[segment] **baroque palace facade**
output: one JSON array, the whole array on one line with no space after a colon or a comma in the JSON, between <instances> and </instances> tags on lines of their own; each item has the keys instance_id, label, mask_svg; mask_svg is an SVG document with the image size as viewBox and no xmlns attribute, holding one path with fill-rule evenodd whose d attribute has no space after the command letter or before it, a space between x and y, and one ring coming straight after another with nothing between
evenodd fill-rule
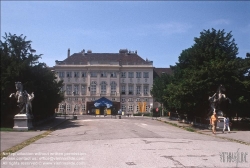
<instances>
[{"instance_id":1,"label":"baroque palace facade","mask_svg":"<svg viewBox=\"0 0 250 168\"><path fill-rule=\"evenodd\" d=\"M62 61L55 60L56 64L53 68L57 76L57 80L63 80L64 84L61 89L64 93L65 100L59 104L58 111L65 112L70 115L74 112L77 114L94 114L96 110L95 103L96 101L105 99L112 101L112 107L98 107L100 114L104 114L104 109L109 108L112 113L117 113L119 109L124 112L133 114L139 112L149 112L151 108L156 106L152 96L150 94L150 90L152 87L155 74L168 70L170 68L160 68L158 69L153 67L153 61L145 60L140 57L137 53L137 51L133 52L129 51L126 49L120 49L118 53L93 53L89 49L86 53L84 49L81 52L70 55L70 49L68 49L68 55L66 59Z\"/></svg>"}]
</instances>

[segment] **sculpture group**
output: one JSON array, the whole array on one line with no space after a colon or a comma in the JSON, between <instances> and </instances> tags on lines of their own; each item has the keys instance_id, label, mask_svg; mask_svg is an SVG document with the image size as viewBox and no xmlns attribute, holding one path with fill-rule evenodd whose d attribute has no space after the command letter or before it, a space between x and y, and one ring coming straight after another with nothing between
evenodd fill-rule
<instances>
[{"instance_id":1,"label":"sculpture group","mask_svg":"<svg viewBox=\"0 0 250 168\"><path fill-rule=\"evenodd\" d=\"M11 93L9 97L10 97L14 96L17 100L18 105L17 105L20 109L20 110L19 114L23 114L30 115L31 117L33 116L32 111L32 106L31 102L34 98L34 93L28 94L26 90L23 91L23 86L21 82L15 82L15 86L17 91L15 92L17 93Z\"/></svg>"},{"instance_id":2,"label":"sculpture group","mask_svg":"<svg viewBox=\"0 0 250 168\"><path fill-rule=\"evenodd\" d=\"M211 97L209 95L210 106L210 110L208 115L210 116L213 112L216 112L218 116L223 116L223 112L221 108L221 105L222 103L228 101L231 105L231 101L227 96L226 98L225 91L226 90L225 87L222 85L221 84L218 88L216 93Z\"/></svg>"}]
</instances>

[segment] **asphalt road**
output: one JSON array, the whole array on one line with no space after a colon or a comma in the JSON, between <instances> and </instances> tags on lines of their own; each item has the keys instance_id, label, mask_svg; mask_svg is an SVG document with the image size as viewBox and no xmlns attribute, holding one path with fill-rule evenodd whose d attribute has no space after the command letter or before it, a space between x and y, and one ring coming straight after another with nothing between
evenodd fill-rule
<instances>
[{"instance_id":1,"label":"asphalt road","mask_svg":"<svg viewBox=\"0 0 250 168\"><path fill-rule=\"evenodd\" d=\"M158 121L148 118L136 117L132 118L124 117L121 119L97 117L88 116L77 120L69 120L58 129L48 136L43 138L11 155L1 160L1 167L59 167L57 168L65 167L111 168L124 167L147 168L180 167L188 168L193 167L250 167L250 146L224 140L216 137L186 131Z\"/></svg>"}]
</instances>

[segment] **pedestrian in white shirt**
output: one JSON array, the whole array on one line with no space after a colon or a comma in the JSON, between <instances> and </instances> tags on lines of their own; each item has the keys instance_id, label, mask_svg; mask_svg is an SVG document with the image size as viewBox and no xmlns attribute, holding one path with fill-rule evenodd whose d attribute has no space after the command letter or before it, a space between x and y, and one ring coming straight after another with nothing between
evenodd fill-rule
<instances>
[{"instance_id":1,"label":"pedestrian in white shirt","mask_svg":"<svg viewBox=\"0 0 250 168\"><path fill-rule=\"evenodd\" d=\"M228 129L228 133L230 133L230 122L229 118L225 115L224 121L224 125L223 132L223 134L226 128Z\"/></svg>"}]
</instances>

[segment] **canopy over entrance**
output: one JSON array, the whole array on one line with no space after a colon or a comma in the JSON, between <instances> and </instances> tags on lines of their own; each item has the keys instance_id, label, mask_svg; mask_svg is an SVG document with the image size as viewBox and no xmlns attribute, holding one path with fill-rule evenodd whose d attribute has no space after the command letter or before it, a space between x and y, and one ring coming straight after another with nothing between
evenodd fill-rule
<instances>
[{"instance_id":1,"label":"canopy over entrance","mask_svg":"<svg viewBox=\"0 0 250 168\"><path fill-rule=\"evenodd\" d=\"M99 99L94 102L94 106L97 107L104 107L104 106L108 108L109 108L113 105L112 101L111 101L108 99L104 97L103 97Z\"/></svg>"}]
</instances>

